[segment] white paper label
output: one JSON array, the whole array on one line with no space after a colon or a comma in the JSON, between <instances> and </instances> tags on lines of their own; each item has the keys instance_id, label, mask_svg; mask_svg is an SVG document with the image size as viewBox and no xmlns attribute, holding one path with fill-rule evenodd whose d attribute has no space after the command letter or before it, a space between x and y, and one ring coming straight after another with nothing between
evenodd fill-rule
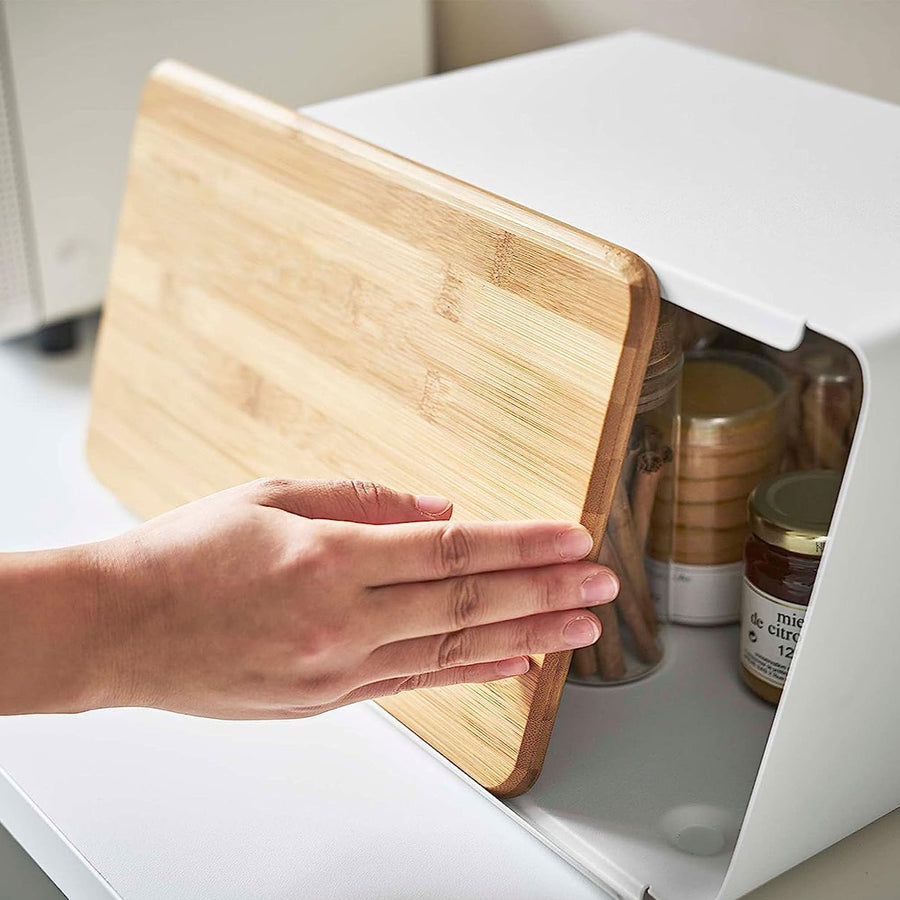
<instances>
[{"instance_id":1,"label":"white paper label","mask_svg":"<svg viewBox=\"0 0 900 900\"><path fill-rule=\"evenodd\" d=\"M661 562L647 557L646 564L649 587L660 619L677 623L699 625L717 625L737 622L740 618L741 588L744 566L743 562L705 566Z\"/></svg>"},{"instance_id":2,"label":"white paper label","mask_svg":"<svg viewBox=\"0 0 900 900\"><path fill-rule=\"evenodd\" d=\"M762 680L775 687L783 687L795 652L808 607L783 601L763 592L744 578L742 603L740 657L743 664L748 670Z\"/></svg>"}]
</instances>

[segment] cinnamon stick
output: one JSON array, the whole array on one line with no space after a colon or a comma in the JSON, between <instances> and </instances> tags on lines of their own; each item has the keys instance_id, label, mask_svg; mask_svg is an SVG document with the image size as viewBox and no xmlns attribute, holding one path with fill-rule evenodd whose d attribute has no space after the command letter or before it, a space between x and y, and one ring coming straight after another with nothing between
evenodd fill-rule
<instances>
[{"instance_id":1,"label":"cinnamon stick","mask_svg":"<svg viewBox=\"0 0 900 900\"><path fill-rule=\"evenodd\" d=\"M849 385L841 382L813 382L802 392L801 403L803 418L802 437L805 443L806 456L805 463L825 468L840 469L845 465L848 454L854 421L853 395Z\"/></svg>"},{"instance_id":2,"label":"cinnamon stick","mask_svg":"<svg viewBox=\"0 0 900 900\"><path fill-rule=\"evenodd\" d=\"M598 671L598 659L594 644L590 646L579 648L573 651L572 667L576 674L583 677L596 675Z\"/></svg>"},{"instance_id":3,"label":"cinnamon stick","mask_svg":"<svg viewBox=\"0 0 900 900\"><path fill-rule=\"evenodd\" d=\"M618 680L624 677L627 670L621 636L615 606L616 601L592 608L600 621L602 631L601 636L593 648L588 648L595 651L600 677L605 680Z\"/></svg>"},{"instance_id":4,"label":"cinnamon stick","mask_svg":"<svg viewBox=\"0 0 900 900\"><path fill-rule=\"evenodd\" d=\"M633 601L640 611L651 635L655 634L657 630L656 614L653 605L644 565L644 545L638 542L634 519L624 483L618 482L609 516L606 539L612 543L612 550L618 558L618 572L623 590L619 593L626 595L625 605Z\"/></svg>"},{"instance_id":5,"label":"cinnamon stick","mask_svg":"<svg viewBox=\"0 0 900 900\"><path fill-rule=\"evenodd\" d=\"M613 603L617 608L634 641L635 648L638 656L642 661L649 663L656 663L661 657L661 652L654 635L655 629L651 630L649 626L641 603L635 593L631 583L626 580L622 582L619 594Z\"/></svg>"},{"instance_id":6,"label":"cinnamon stick","mask_svg":"<svg viewBox=\"0 0 900 900\"><path fill-rule=\"evenodd\" d=\"M663 455L655 451L646 451L638 457L632 488L631 501L631 509L635 530L636 544L641 551L645 549L651 521L651 515L664 465Z\"/></svg>"},{"instance_id":7,"label":"cinnamon stick","mask_svg":"<svg viewBox=\"0 0 900 900\"><path fill-rule=\"evenodd\" d=\"M630 631L638 655L642 661L650 663L658 661L662 656L655 639L656 621L654 612L652 627L648 620L643 604L652 607L648 586L646 600L640 598L627 572L627 568L619 550L607 533L601 552L600 561L609 566L619 574L620 590L616 600L606 606L615 608ZM646 575L642 563L639 570L646 584Z\"/></svg>"}]
</instances>

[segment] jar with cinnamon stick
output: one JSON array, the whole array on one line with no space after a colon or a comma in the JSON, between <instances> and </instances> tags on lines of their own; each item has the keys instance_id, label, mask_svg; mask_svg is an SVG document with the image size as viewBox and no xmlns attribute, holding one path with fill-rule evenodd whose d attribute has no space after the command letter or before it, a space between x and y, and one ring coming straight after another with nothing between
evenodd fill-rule
<instances>
[{"instance_id":1,"label":"jar with cinnamon stick","mask_svg":"<svg viewBox=\"0 0 900 900\"><path fill-rule=\"evenodd\" d=\"M575 651L569 678L583 684L616 684L634 680L647 674L659 665L663 657L663 647L658 619L645 569L644 559L653 509L659 502L666 502L671 509L672 469L675 459L679 386L683 356L677 330L675 307L663 302L659 320L627 450L598 561L613 569L619 577L621 591L614 602L593 608L602 625L602 635L595 645Z\"/></svg>"},{"instance_id":2,"label":"jar with cinnamon stick","mask_svg":"<svg viewBox=\"0 0 900 900\"><path fill-rule=\"evenodd\" d=\"M847 460L860 409L862 390L862 377L859 363L852 352L837 342L813 332L808 332L801 345L790 353L767 348L767 355L785 371L788 381L784 470L821 468L842 471Z\"/></svg>"}]
</instances>

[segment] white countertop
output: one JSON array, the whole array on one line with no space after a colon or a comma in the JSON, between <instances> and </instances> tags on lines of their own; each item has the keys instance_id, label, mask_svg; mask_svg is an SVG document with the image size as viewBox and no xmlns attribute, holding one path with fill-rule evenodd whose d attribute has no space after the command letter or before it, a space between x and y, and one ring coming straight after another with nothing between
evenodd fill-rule
<instances>
[{"instance_id":1,"label":"white countertop","mask_svg":"<svg viewBox=\"0 0 900 900\"><path fill-rule=\"evenodd\" d=\"M606 895L407 738L370 705L359 705L312 719L273 723L221 722L146 710L111 710L75 716L0 717L0 820L70 897L109 896L109 889L125 899L174 897L493 898L497 896L595 898ZM82 453L88 406L89 346L73 356L42 358L26 344L0 345L0 420L4 423L0 454L0 547L10 550L53 546L102 538L134 525L136 520L90 474ZM15 785L60 832L41 826L36 810L10 785ZM108 885L84 876L88 863Z\"/></svg>"},{"instance_id":2,"label":"white countertop","mask_svg":"<svg viewBox=\"0 0 900 900\"><path fill-rule=\"evenodd\" d=\"M265 723L204 720L148 710L112 710L74 716L37 716L0 718L0 820L69 896L140 898L185 897L482 898L603 898L603 893L366 704L305 721ZM0 345L0 419L4 424L0 455L0 547L13 550L97 539L131 526L135 519L91 477L82 450L88 403L89 345L68 357L42 358L26 344ZM756 899L892 896L900 876L900 863L892 850L900 840L900 814L895 813L762 889Z\"/></svg>"}]
</instances>

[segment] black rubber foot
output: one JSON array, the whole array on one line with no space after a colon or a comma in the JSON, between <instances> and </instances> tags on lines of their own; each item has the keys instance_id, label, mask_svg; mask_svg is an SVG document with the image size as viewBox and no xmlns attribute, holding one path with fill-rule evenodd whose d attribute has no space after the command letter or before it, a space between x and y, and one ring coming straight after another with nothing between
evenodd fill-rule
<instances>
[{"instance_id":1,"label":"black rubber foot","mask_svg":"<svg viewBox=\"0 0 900 900\"><path fill-rule=\"evenodd\" d=\"M42 353L53 354L69 352L77 348L78 342L78 336L77 319L70 318L44 326L36 333L38 347Z\"/></svg>"}]
</instances>

